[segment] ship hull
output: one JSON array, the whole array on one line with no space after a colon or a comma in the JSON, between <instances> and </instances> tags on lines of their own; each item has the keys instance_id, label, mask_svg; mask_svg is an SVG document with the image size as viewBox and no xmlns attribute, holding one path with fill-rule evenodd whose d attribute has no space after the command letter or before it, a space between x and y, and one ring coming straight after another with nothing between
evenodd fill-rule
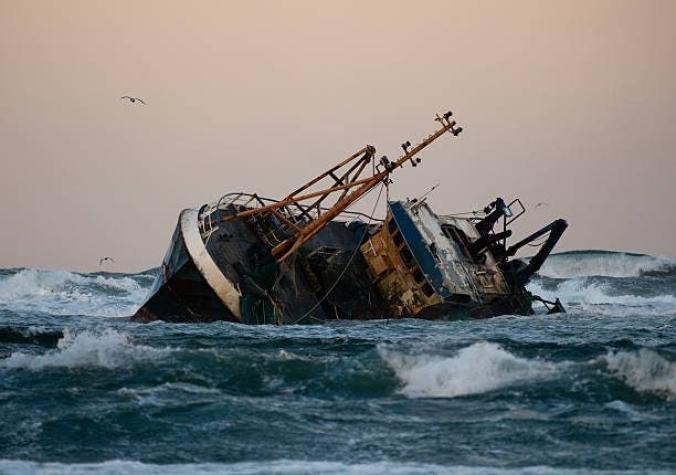
<instances>
[{"instance_id":1,"label":"ship hull","mask_svg":"<svg viewBox=\"0 0 676 475\"><path fill-rule=\"evenodd\" d=\"M437 215L429 206L426 195L406 201L388 201L386 216L381 220L373 216L394 171L407 165L416 166L422 161L418 154L441 136L458 136L462 131L449 111L435 117L435 131L414 145L408 140L401 145L404 154L392 161L385 156L376 159L376 148L369 144L278 200L263 197L257 193L237 192L224 194L219 200L196 209L182 210L171 244L148 299L132 318L137 321L229 321L253 324L279 324L320 322L337 319L425 318L436 319L485 318L502 314L531 314L533 297L525 288L529 279L538 271L568 225L560 218L507 248L507 240L513 231L507 227L527 211L518 198L509 203L498 197L481 210L461 215ZM380 190L370 215L347 210L379 186ZM525 244L540 248L528 262L510 258ZM551 312L561 309L560 303L539 299Z\"/></svg>"},{"instance_id":2,"label":"ship hull","mask_svg":"<svg viewBox=\"0 0 676 475\"><path fill-rule=\"evenodd\" d=\"M135 321L205 322L222 321L250 324L282 324L313 323L331 320L360 320L409 317L436 320L487 318L506 314L527 315L533 313L532 304L535 298L553 312L563 310L559 302L548 302L530 294L524 286L543 262L566 228L565 220L557 220L507 249L503 241L511 232L492 233L492 227L508 210L502 199L492 204L494 210L481 219L436 214L425 201L388 202L386 218L375 223L351 214L352 221L330 221L289 258L281 260L273 256L274 245L286 239L274 214L261 219L237 219L244 208L219 202L181 212L168 249L147 300L131 318ZM539 252L528 262L507 259L520 247L549 234Z\"/></svg>"},{"instance_id":3,"label":"ship hull","mask_svg":"<svg viewBox=\"0 0 676 475\"><path fill-rule=\"evenodd\" d=\"M146 301L132 317L134 321L206 322L223 321L253 324L317 323L329 320L352 319L356 320L411 317L438 320L485 318L505 314L532 314L531 295L522 287L494 296L487 302L476 302L457 293L440 299L435 293L429 304L420 308L408 307L403 299L398 300L389 293L393 289L408 296L415 287L426 288L412 281L389 281L375 274L368 252L376 241L374 232L363 222L332 222L290 259L281 264L269 259L262 259L256 254L264 247L252 226L241 220L221 221L219 226L206 232L200 224L200 209L188 209L181 212L169 247L155 282ZM401 228L408 246L426 279L437 286L432 274L438 272L428 255L427 260L420 255L421 249L429 250L431 244L423 242L419 230L429 235L429 229L412 222ZM390 271L400 277L406 275L405 264L392 259L401 251L388 249L383 257L395 266ZM402 207L391 206L395 216L402 223ZM387 224L377 225L381 234L387 231ZM417 236L417 246L410 243L412 236ZM208 216L214 220L222 216Z\"/></svg>"},{"instance_id":4,"label":"ship hull","mask_svg":"<svg viewBox=\"0 0 676 475\"><path fill-rule=\"evenodd\" d=\"M197 210L189 209L181 212L168 249L161 265L160 270L145 302L131 318L136 321L143 322L158 320L181 322L239 321L236 305L231 308L227 305L239 300L239 295L227 295L235 289L227 282L223 284L214 273L213 260L210 267L208 254L201 241L197 228Z\"/></svg>"},{"instance_id":5,"label":"ship hull","mask_svg":"<svg viewBox=\"0 0 676 475\"><path fill-rule=\"evenodd\" d=\"M365 229L363 223L332 223L303 247L300 253L281 265L271 262L252 262L252 250L260 246L260 241L250 227L239 221L225 222L203 239L198 224L198 209L189 209L182 212L157 277L146 301L132 317L134 321L149 322L154 320L196 322L226 321L257 324L270 323L282 324L295 323L307 323L339 319L362 319L383 318L387 316L388 307L371 284L366 264L357 250Z\"/></svg>"}]
</instances>

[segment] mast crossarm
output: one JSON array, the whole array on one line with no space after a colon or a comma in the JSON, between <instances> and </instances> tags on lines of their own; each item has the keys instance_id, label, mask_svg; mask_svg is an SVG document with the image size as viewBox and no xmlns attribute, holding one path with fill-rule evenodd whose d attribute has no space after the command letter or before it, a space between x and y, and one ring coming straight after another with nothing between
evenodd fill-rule
<instances>
[{"instance_id":1,"label":"mast crossarm","mask_svg":"<svg viewBox=\"0 0 676 475\"><path fill-rule=\"evenodd\" d=\"M302 201L324 195L328 195L334 192L355 187L373 179L373 177L356 180L346 184L338 185L318 191L308 193L298 196L295 194L307 190L308 186L304 186L300 188L293 194L275 203L253 209L248 210L232 215L223 217L223 222L246 217L280 208L289 204L297 204ZM322 178L326 177L326 174L323 174L317 181Z\"/></svg>"},{"instance_id":2,"label":"mast crossarm","mask_svg":"<svg viewBox=\"0 0 676 475\"><path fill-rule=\"evenodd\" d=\"M375 167L372 175L365 178L359 178L373 158L376 151L374 147L367 145L349 157L305 184L278 202L224 217L222 221L227 221L260 215L273 214L280 218L279 209L291 204L297 207L308 220L304 223L282 220L288 224L294 223L290 228L291 236L272 248L272 254L280 263L294 253L306 242L318 233L332 220L379 184L389 182L389 175L396 169L402 167L409 160L414 167L421 161L415 156L446 132L456 136L462 132L462 128L456 126L456 122L449 120L453 113L447 112L441 116L437 115L435 119L442 126L411 149L409 141L402 145L405 153L392 163L385 157L381 157L379 165ZM321 203L330 196L341 191L334 205L322 212ZM314 186L327 177L333 180L333 185L320 190L310 191ZM316 199L309 205L300 203L311 199ZM351 164L347 170L341 174L341 168Z\"/></svg>"}]
</instances>

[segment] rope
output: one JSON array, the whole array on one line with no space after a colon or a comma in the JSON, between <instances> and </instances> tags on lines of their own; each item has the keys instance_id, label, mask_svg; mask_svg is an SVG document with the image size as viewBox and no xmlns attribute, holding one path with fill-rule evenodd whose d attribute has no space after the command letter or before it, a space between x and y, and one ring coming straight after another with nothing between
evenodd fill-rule
<instances>
[{"instance_id":1,"label":"rope","mask_svg":"<svg viewBox=\"0 0 676 475\"><path fill-rule=\"evenodd\" d=\"M369 226L372 220L372 216L376 210L380 200L384 186L384 183L380 188L376 202L370 215L367 223L357 245L355 247L347 263L337 278L325 294L317 302L312 308L299 318L293 321L292 324L297 324L309 316L312 312L316 310L331 293L340 281L351 264L365 237ZM316 317L310 317L316 320Z\"/></svg>"}]
</instances>

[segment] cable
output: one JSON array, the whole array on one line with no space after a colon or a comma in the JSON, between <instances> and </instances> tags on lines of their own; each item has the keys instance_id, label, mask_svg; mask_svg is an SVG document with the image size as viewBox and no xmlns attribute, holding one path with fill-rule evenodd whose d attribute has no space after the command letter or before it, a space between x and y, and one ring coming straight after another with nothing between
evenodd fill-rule
<instances>
[{"instance_id":1,"label":"cable","mask_svg":"<svg viewBox=\"0 0 676 475\"><path fill-rule=\"evenodd\" d=\"M317 302L312 308L299 318L293 321L292 324L297 324L307 317L322 304L324 300L328 297L340 281L351 264L365 237L368 231L368 227L371 223L372 217L376 210L378 205L385 185L382 183L373 209L369 216L369 220L364 228L364 231L350 257L347 263L337 278L325 294Z\"/></svg>"}]
</instances>

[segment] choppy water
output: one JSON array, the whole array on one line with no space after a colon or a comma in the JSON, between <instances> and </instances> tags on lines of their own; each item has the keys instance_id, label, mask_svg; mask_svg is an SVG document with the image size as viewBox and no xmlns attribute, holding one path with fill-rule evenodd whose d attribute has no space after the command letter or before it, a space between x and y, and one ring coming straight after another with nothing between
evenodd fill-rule
<instances>
[{"instance_id":1,"label":"choppy water","mask_svg":"<svg viewBox=\"0 0 676 475\"><path fill-rule=\"evenodd\" d=\"M125 319L143 299L154 275L93 274L15 269L0 270L0 473L160 474L227 473L245 474L366 473L411 474L445 473L478 474L674 473L676 469L676 262L666 258L602 252L577 252L554 256L529 288L549 297L560 296L570 310L566 315L522 317L506 316L484 321L436 322L415 321L341 322L318 326L240 326L232 324L134 324Z\"/></svg>"}]
</instances>

